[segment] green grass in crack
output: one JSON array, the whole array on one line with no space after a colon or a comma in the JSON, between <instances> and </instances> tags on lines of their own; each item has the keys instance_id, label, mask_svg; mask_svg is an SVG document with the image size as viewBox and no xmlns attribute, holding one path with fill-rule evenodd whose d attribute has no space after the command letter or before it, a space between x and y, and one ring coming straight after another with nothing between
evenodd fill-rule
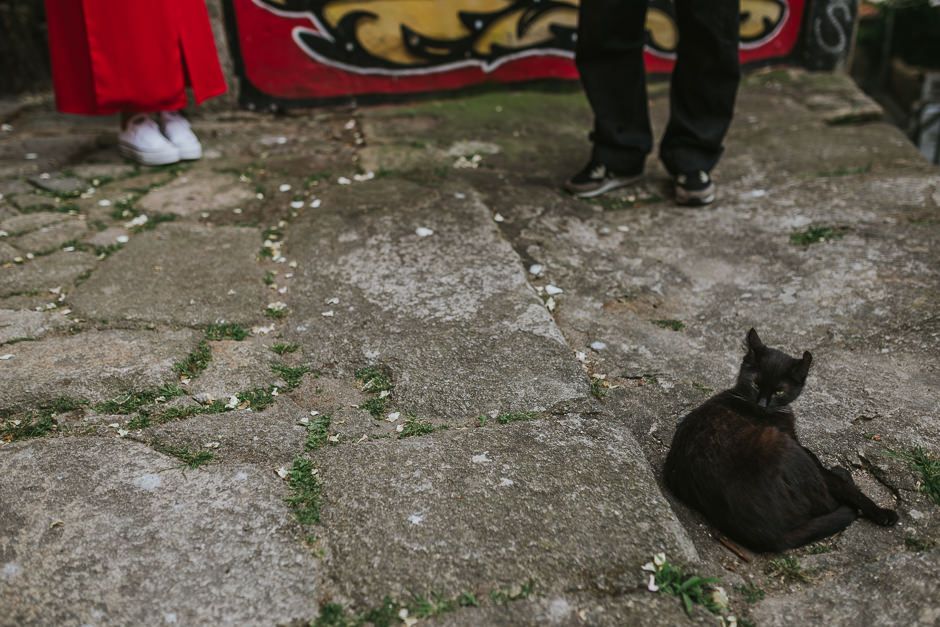
<instances>
[{"instance_id":1,"label":"green grass in crack","mask_svg":"<svg viewBox=\"0 0 940 627\"><path fill-rule=\"evenodd\" d=\"M239 392L236 396L240 404L247 402L251 409L256 411L260 411L266 408L274 402L274 396L271 389L259 387Z\"/></svg>"},{"instance_id":2,"label":"green grass in crack","mask_svg":"<svg viewBox=\"0 0 940 627\"><path fill-rule=\"evenodd\" d=\"M525 583L505 588L494 589L489 594L491 601L498 605L503 605L509 602L524 599L530 596L534 589L534 582L530 580Z\"/></svg>"},{"instance_id":3,"label":"green grass in crack","mask_svg":"<svg viewBox=\"0 0 940 627\"><path fill-rule=\"evenodd\" d=\"M811 581L808 575L803 571L798 559L792 556L786 556L780 558L774 559L769 562L765 569L766 574L780 579L787 583L807 583Z\"/></svg>"},{"instance_id":4,"label":"green grass in crack","mask_svg":"<svg viewBox=\"0 0 940 627\"><path fill-rule=\"evenodd\" d=\"M505 425L515 422L528 421L536 419L538 416L538 412L509 412L496 416L495 421L499 424Z\"/></svg>"},{"instance_id":5,"label":"green grass in crack","mask_svg":"<svg viewBox=\"0 0 940 627\"><path fill-rule=\"evenodd\" d=\"M291 493L287 500L288 505L292 508L297 519L301 524L306 525L318 523L320 519L321 493L321 486L313 472L314 468L311 461L302 457L296 457L293 461L291 468L288 473L287 482Z\"/></svg>"},{"instance_id":6,"label":"green grass in crack","mask_svg":"<svg viewBox=\"0 0 940 627\"><path fill-rule=\"evenodd\" d=\"M58 397L40 406L38 410L29 413L16 421L8 420L0 429L0 441L7 442L43 436L57 428L58 424L55 419L58 415L77 410L85 406L87 402L66 397Z\"/></svg>"},{"instance_id":7,"label":"green grass in crack","mask_svg":"<svg viewBox=\"0 0 940 627\"><path fill-rule=\"evenodd\" d=\"M590 384L591 395L600 400L607 396L609 390L607 382L603 379L592 377Z\"/></svg>"},{"instance_id":8,"label":"green grass in crack","mask_svg":"<svg viewBox=\"0 0 940 627\"><path fill-rule=\"evenodd\" d=\"M304 375L310 372L310 368L306 366L301 366L293 367L276 363L271 366L272 371L281 377L285 382L287 390L292 390L299 386Z\"/></svg>"},{"instance_id":9,"label":"green grass in crack","mask_svg":"<svg viewBox=\"0 0 940 627\"><path fill-rule=\"evenodd\" d=\"M241 341L249 336L249 332L242 326L236 323L215 323L209 325L206 329L206 339L213 341L217 341L229 339L237 341Z\"/></svg>"},{"instance_id":10,"label":"green grass in crack","mask_svg":"<svg viewBox=\"0 0 940 627\"><path fill-rule=\"evenodd\" d=\"M296 352L299 348L299 345L294 343L276 343L271 346L271 350L277 354L282 355Z\"/></svg>"},{"instance_id":11,"label":"green grass in crack","mask_svg":"<svg viewBox=\"0 0 940 627\"><path fill-rule=\"evenodd\" d=\"M682 321L673 319L659 319L657 320L651 320L651 323L662 328L671 330L676 331L680 331L685 328L685 324Z\"/></svg>"},{"instance_id":12,"label":"green grass in crack","mask_svg":"<svg viewBox=\"0 0 940 627\"><path fill-rule=\"evenodd\" d=\"M701 605L711 613L720 614L727 609L726 598L722 600L723 591L716 584L720 581L715 578L708 578L693 574L687 573L680 567L665 560L664 556L660 555L661 561L654 560L655 570L653 575L659 593L674 596L679 598L687 615L691 617L694 605Z\"/></svg>"},{"instance_id":13,"label":"green grass in crack","mask_svg":"<svg viewBox=\"0 0 940 627\"><path fill-rule=\"evenodd\" d=\"M359 405L359 409L367 411L375 418L381 418L385 412L387 407L387 403L386 398L379 397L375 397L367 400Z\"/></svg>"},{"instance_id":14,"label":"green grass in crack","mask_svg":"<svg viewBox=\"0 0 940 627\"><path fill-rule=\"evenodd\" d=\"M305 450L316 450L325 444L329 436L329 431L331 424L331 415L320 415L311 420L306 427L307 431L307 436L305 446Z\"/></svg>"},{"instance_id":15,"label":"green grass in crack","mask_svg":"<svg viewBox=\"0 0 940 627\"><path fill-rule=\"evenodd\" d=\"M355 373L355 377L361 384L363 392L379 393L385 391L390 391L392 387L391 379L385 368L378 366L371 366L359 369Z\"/></svg>"},{"instance_id":16,"label":"green grass in crack","mask_svg":"<svg viewBox=\"0 0 940 627\"><path fill-rule=\"evenodd\" d=\"M828 241L842 238L848 230L846 227L811 226L803 231L795 232L790 235L790 240L791 244L803 246L805 247L823 241Z\"/></svg>"},{"instance_id":17,"label":"green grass in crack","mask_svg":"<svg viewBox=\"0 0 940 627\"><path fill-rule=\"evenodd\" d=\"M398 439L426 435L432 433L438 430L446 429L446 426L435 427L432 423L420 419L412 415L406 419L402 430L398 435Z\"/></svg>"},{"instance_id":18,"label":"green grass in crack","mask_svg":"<svg viewBox=\"0 0 940 627\"><path fill-rule=\"evenodd\" d=\"M891 450L887 452L889 456L906 462L910 470L919 475L918 489L936 504L940 506L940 459L921 447L914 447L904 451Z\"/></svg>"},{"instance_id":19,"label":"green grass in crack","mask_svg":"<svg viewBox=\"0 0 940 627\"><path fill-rule=\"evenodd\" d=\"M177 362L173 367L175 372L182 377L186 377L193 378L199 375L208 365L211 360L211 351L207 342L203 339L192 352L185 358L181 362Z\"/></svg>"},{"instance_id":20,"label":"green grass in crack","mask_svg":"<svg viewBox=\"0 0 940 627\"><path fill-rule=\"evenodd\" d=\"M207 464L214 459L214 454L209 451L194 451L182 446L174 446L157 442L153 442L152 447L159 452L175 457L183 462L189 469L196 469L203 465Z\"/></svg>"},{"instance_id":21,"label":"green grass in crack","mask_svg":"<svg viewBox=\"0 0 940 627\"><path fill-rule=\"evenodd\" d=\"M742 596L748 604L753 604L762 600L765 596L765 591L758 586L752 583L747 583L747 584L736 586L735 588Z\"/></svg>"},{"instance_id":22,"label":"green grass in crack","mask_svg":"<svg viewBox=\"0 0 940 627\"><path fill-rule=\"evenodd\" d=\"M97 412L105 414L129 414L145 406L158 402L162 402L183 395L184 391L178 385L168 384L160 387L133 393L96 404L94 408Z\"/></svg>"}]
</instances>

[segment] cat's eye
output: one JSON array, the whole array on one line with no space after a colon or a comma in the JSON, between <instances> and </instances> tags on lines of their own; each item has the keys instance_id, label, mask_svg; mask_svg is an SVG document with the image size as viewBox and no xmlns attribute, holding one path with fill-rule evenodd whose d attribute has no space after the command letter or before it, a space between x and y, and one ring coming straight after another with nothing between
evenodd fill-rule
<instances>
[{"instance_id":1,"label":"cat's eye","mask_svg":"<svg viewBox=\"0 0 940 627\"><path fill-rule=\"evenodd\" d=\"M778 397L782 397L786 395L786 393L785 391L781 389L774 392L774 396Z\"/></svg>"}]
</instances>

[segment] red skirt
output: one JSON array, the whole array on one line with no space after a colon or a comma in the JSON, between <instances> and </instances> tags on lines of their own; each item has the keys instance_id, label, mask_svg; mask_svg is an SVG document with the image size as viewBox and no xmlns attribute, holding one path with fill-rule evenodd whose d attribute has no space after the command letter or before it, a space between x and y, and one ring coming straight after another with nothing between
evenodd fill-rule
<instances>
[{"instance_id":1,"label":"red skirt","mask_svg":"<svg viewBox=\"0 0 940 627\"><path fill-rule=\"evenodd\" d=\"M57 107L63 113L105 115L120 112L146 112L181 109L187 105L186 86L191 86L197 103L226 92L226 87L218 57L204 0L140 0L117 2L110 0L45 0L49 35L49 42Z\"/></svg>"}]
</instances>

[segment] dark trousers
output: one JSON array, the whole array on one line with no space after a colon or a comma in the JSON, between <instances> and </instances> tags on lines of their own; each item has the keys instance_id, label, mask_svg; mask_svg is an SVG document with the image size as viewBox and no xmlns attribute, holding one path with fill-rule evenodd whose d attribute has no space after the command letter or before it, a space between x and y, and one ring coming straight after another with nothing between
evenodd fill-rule
<instances>
[{"instance_id":1,"label":"dark trousers","mask_svg":"<svg viewBox=\"0 0 940 627\"><path fill-rule=\"evenodd\" d=\"M676 23L679 33L676 64L671 79L669 122L660 146L660 159L671 174L701 170L708 172L716 165L722 151L722 142L731 122L740 74L738 55L740 0L675 0ZM644 60L646 0L581 0L576 59L582 83L595 115L595 123L591 138L594 144L593 157L618 173L632 173L642 170L646 155L652 150L653 138L649 119Z\"/></svg>"}]
</instances>

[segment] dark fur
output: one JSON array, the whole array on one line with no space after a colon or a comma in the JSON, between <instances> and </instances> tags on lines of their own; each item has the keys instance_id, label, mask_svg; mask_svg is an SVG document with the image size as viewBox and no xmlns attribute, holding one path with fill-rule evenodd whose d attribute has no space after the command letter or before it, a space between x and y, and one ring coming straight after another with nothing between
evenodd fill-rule
<instances>
[{"instance_id":1,"label":"dark fur","mask_svg":"<svg viewBox=\"0 0 940 627\"><path fill-rule=\"evenodd\" d=\"M843 468L826 469L812 452L801 445L796 435L794 418L789 406L802 392L813 356L807 351L799 360L763 345L754 329L749 330L746 341L746 352L735 387L717 394L686 416L677 428L665 465L665 484L680 500L703 513L710 523L732 539L756 551L781 551L810 543L843 530L860 515L884 526L895 524L897 513L879 507L861 492Z\"/></svg>"}]
</instances>

